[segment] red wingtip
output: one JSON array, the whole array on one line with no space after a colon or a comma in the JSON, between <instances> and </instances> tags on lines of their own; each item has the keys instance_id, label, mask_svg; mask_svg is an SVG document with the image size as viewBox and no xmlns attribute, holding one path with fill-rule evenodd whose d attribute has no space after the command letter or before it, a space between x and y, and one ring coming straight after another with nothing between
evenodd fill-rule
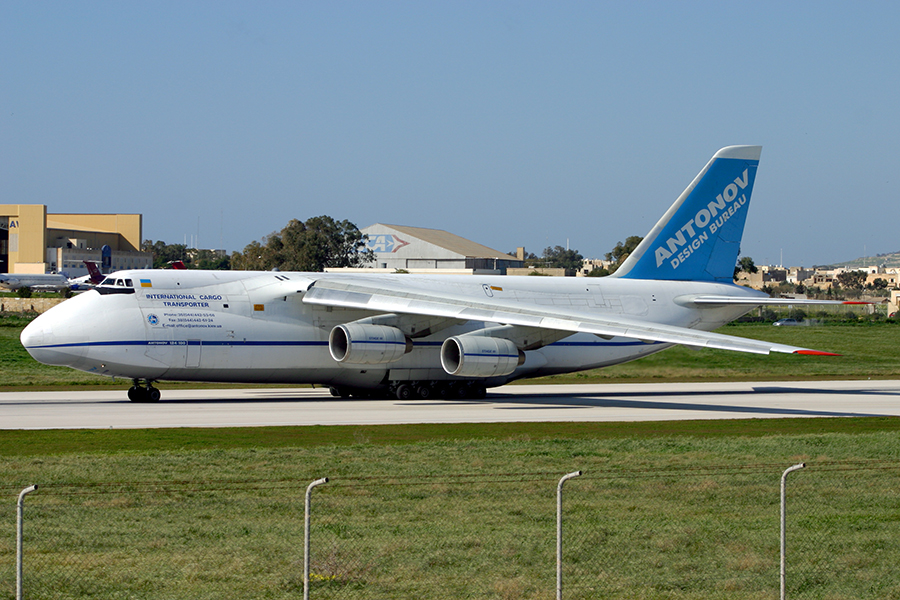
<instances>
[{"instance_id":1,"label":"red wingtip","mask_svg":"<svg viewBox=\"0 0 900 600\"><path fill-rule=\"evenodd\" d=\"M860 301L845 301L841 304L848 305L866 305L871 304L870 302Z\"/></svg>"},{"instance_id":2,"label":"red wingtip","mask_svg":"<svg viewBox=\"0 0 900 600\"><path fill-rule=\"evenodd\" d=\"M793 353L802 355L825 356L841 356L841 354L820 351L812 350L798 350Z\"/></svg>"}]
</instances>

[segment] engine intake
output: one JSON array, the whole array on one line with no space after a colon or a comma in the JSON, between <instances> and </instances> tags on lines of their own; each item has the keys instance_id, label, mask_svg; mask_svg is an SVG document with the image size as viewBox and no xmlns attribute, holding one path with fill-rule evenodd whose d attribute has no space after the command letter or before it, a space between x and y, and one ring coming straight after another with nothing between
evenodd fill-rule
<instances>
[{"instance_id":1,"label":"engine intake","mask_svg":"<svg viewBox=\"0 0 900 600\"><path fill-rule=\"evenodd\" d=\"M466 335L447 338L442 345L440 354L442 367L448 374L466 377L487 377L508 375L514 371L516 367L524 362L524 353L517 348L509 339Z\"/></svg>"},{"instance_id":2,"label":"engine intake","mask_svg":"<svg viewBox=\"0 0 900 600\"><path fill-rule=\"evenodd\" d=\"M351 323L339 325L333 328L329 337L329 350L332 357L338 362L350 364L383 364L393 362L400 359L404 354L412 350L412 343L401 330L389 326L369 324Z\"/></svg>"}]
</instances>

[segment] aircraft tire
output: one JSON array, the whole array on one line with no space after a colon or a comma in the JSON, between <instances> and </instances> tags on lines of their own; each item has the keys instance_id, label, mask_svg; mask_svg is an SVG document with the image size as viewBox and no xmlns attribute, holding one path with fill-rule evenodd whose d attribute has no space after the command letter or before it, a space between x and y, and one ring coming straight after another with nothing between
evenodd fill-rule
<instances>
[{"instance_id":1,"label":"aircraft tire","mask_svg":"<svg viewBox=\"0 0 900 600\"><path fill-rule=\"evenodd\" d=\"M161 392L156 388L148 386L145 393L146 400L144 401L151 402L158 402L161 397Z\"/></svg>"},{"instance_id":2,"label":"aircraft tire","mask_svg":"<svg viewBox=\"0 0 900 600\"><path fill-rule=\"evenodd\" d=\"M427 385L421 385L416 389L417 394L420 399L427 399L431 397L433 392L431 386Z\"/></svg>"},{"instance_id":3,"label":"aircraft tire","mask_svg":"<svg viewBox=\"0 0 900 600\"><path fill-rule=\"evenodd\" d=\"M410 400L413 396L413 389L411 385L407 384L402 384L397 387L396 394L397 399L402 400Z\"/></svg>"},{"instance_id":4,"label":"aircraft tire","mask_svg":"<svg viewBox=\"0 0 900 600\"><path fill-rule=\"evenodd\" d=\"M345 388L335 387L330 387L330 392L332 396L337 397L344 399L348 399L352 397L352 393L349 389Z\"/></svg>"},{"instance_id":5,"label":"aircraft tire","mask_svg":"<svg viewBox=\"0 0 900 600\"><path fill-rule=\"evenodd\" d=\"M145 389L139 386L135 385L130 388L127 393L128 399L133 402L140 402L145 401L144 396Z\"/></svg>"}]
</instances>

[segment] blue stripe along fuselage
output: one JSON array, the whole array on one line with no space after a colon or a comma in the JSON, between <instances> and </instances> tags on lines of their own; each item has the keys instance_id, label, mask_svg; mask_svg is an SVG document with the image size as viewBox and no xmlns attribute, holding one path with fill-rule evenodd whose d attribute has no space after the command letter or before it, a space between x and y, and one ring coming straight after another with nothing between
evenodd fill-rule
<instances>
[{"instance_id":1,"label":"blue stripe along fuselage","mask_svg":"<svg viewBox=\"0 0 900 600\"><path fill-rule=\"evenodd\" d=\"M84 342L29 346L33 349L44 349L74 347L103 347L126 346L176 346L193 345L216 346L281 346L312 347L317 346L328 347L327 341L210 341L191 339L189 340L157 341L151 340L132 340L97 342ZM618 342L605 341L587 342L559 341L548 345L559 347L615 347L642 346L660 344L664 342L654 342L648 343L640 341ZM444 342L438 341L432 342L415 342L413 346L422 347L439 347Z\"/></svg>"}]
</instances>

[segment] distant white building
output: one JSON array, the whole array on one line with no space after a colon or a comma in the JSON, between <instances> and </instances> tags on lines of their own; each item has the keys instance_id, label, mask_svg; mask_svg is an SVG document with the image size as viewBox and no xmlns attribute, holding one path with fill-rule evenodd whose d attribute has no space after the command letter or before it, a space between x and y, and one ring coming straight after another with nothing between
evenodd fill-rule
<instances>
[{"instance_id":1,"label":"distant white building","mask_svg":"<svg viewBox=\"0 0 900 600\"><path fill-rule=\"evenodd\" d=\"M412 273L425 273L429 272L479 274L505 274L508 267L522 267L524 262L514 257L442 230L377 223L359 230L368 236L368 248L375 253L375 261L368 270L391 272L402 270ZM326 269L332 271L349 269Z\"/></svg>"}]
</instances>

